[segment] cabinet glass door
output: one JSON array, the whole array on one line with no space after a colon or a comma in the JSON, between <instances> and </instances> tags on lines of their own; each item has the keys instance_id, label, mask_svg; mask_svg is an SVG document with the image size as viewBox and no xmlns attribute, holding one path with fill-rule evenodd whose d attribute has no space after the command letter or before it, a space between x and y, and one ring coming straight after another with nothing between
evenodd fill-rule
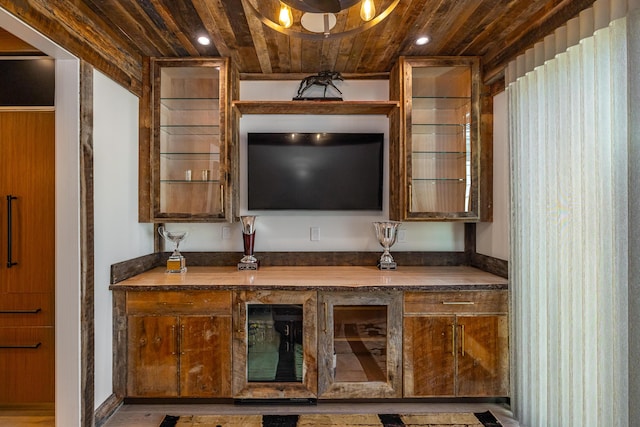
<instances>
[{"instance_id":1,"label":"cabinet glass door","mask_svg":"<svg viewBox=\"0 0 640 427\"><path fill-rule=\"evenodd\" d=\"M183 217L207 217L224 215L224 185L221 155L221 105L219 93L220 83L220 70L215 67L191 66L162 66L159 71L160 84L159 105L159 210L158 217L178 218Z\"/></svg>"},{"instance_id":2,"label":"cabinet glass door","mask_svg":"<svg viewBox=\"0 0 640 427\"><path fill-rule=\"evenodd\" d=\"M247 308L247 331L248 335L247 352L247 374L248 382L302 382L303 375L303 305L250 304Z\"/></svg>"},{"instance_id":3,"label":"cabinet glass door","mask_svg":"<svg viewBox=\"0 0 640 427\"><path fill-rule=\"evenodd\" d=\"M354 306L337 305L333 307L334 331L333 337L334 343L334 381L339 382L353 382L386 381L387 332L387 306L368 305Z\"/></svg>"},{"instance_id":4,"label":"cabinet glass door","mask_svg":"<svg viewBox=\"0 0 640 427\"><path fill-rule=\"evenodd\" d=\"M472 168L471 124L471 68L467 66L432 66L428 67L412 67L411 116L409 161L410 179L409 211L416 213L430 212L455 213L471 212Z\"/></svg>"},{"instance_id":5,"label":"cabinet glass door","mask_svg":"<svg viewBox=\"0 0 640 427\"><path fill-rule=\"evenodd\" d=\"M372 398L401 397L401 346L402 338L400 293L386 292L377 292L364 295L352 292L323 292L319 297L321 307L319 314L321 329L319 336L319 398Z\"/></svg>"},{"instance_id":6,"label":"cabinet glass door","mask_svg":"<svg viewBox=\"0 0 640 427\"><path fill-rule=\"evenodd\" d=\"M285 399L300 402L315 402L317 395L317 291L305 291L257 290L259 291L237 291L234 296L235 308L233 322L235 331L233 341L233 397L242 400Z\"/></svg>"}]
</instances>

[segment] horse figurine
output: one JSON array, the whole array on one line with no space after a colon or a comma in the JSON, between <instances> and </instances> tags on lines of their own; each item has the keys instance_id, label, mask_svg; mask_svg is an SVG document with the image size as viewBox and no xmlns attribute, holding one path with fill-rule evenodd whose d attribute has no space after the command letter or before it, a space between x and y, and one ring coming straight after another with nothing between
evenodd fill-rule
<instances>
[{"instance_id":1,"label":"horse figurine","mask_svg":"<svg viewBox=\"0 0 640 427\"><path fill-rule=\"evenodd\" d=\"M326 99L326 93L329 86L333 88L342 96L342 92L337 88L333 82L333 80L338 80L342 81L344 80L340 73L335 71L321 71L316 75L312 75L304 78L301 82L298 89L298 96L294 99L301 99L303 93L311 87L315 85L324 86L324 96Z\"/></svg>"}]
</instances>

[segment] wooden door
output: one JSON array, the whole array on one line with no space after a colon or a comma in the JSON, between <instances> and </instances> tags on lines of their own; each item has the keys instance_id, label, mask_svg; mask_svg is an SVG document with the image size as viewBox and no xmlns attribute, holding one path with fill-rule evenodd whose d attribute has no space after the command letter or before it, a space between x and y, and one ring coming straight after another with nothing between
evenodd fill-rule
<instances>
[{"instance_id":1,"label":"wooden door","mask_svg":"<svg viewBox=\"0 0 640 427\"><path fill-rule=\"evenodd\" d=\"M179 396L178 367L179 339L178 341L179 327L178 318L173 316L129 316L128 321L129 346L128 351L128 395L134 397L175 397Z\"/></svg>"},{"instance_id":2,"label":"wooden door","mask_svg":"<svg viewBox=\"0 0 640 427\"><path fill-rule=\"evenodd\" d=\"M466 396L507 396L509 391L508 366L508 328L506 315L485 315L481 316L459 316L457 320L458 330L458 358L457 362L458 380L457 395Z\"/></svg>"},{"instance_id":3,"label":"wooden door","mask_svg":"<svg viewBox=\"0 0 640 427\"><path fill-rule=\"evenodd\" d=\"M413 316L404 318L404 389L405 397L455 396L455 361L457 348L455 340L455 316Z\"/></svg>"},{"instance_id":4,"label":"wooden door","mask_svg":"<svg viewBox=\"0 0 640 427\"><path fill-rule=\"evenodd\" d=\"M0 116L0 194L2 206L0 210L0 373L3 382L0 403L49 403L54 401L54 338L55 248L55 169L55 113L51 111L1 111Z\"/></svg>"},{"instance_id":5,"label":"wooden door","mask_svg":"<svg viewBox=\"0 0 640 427\"><path fill-rule=\"evenodd\" d=\"M224 317L208 316L189 316L180 318L180 397L231 397L231 320L229 316Z\"/></svg>"}]
</instances>

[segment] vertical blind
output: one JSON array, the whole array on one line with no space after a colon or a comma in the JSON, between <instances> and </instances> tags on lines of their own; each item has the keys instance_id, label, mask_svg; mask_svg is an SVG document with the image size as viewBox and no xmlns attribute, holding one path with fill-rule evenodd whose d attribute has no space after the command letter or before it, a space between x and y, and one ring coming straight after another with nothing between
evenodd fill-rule
<instances>
[{"instance_id":1,"label":"vertical blind","mask_svg":"<svg viewBox=\"0 0 640 427\"><path fill-rule=\"evenodd\" d=\"M511 238L510 277L512 296L512 410L521 423L529 427L612 426L629 426L628 382L629 190L640 183L629 183L630 113L629 75L640 71L631 69L628 44L640 37L637 31L629 31L640 23L637 1L599 0L590 8L509 64L506 75L509 116L511 187Z\"/></svg>"}]
</instances>

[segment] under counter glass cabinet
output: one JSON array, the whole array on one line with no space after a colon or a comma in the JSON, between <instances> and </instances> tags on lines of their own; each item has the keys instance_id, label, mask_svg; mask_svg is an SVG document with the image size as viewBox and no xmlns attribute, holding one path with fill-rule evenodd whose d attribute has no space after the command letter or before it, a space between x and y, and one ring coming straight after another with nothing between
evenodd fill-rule
<instances>
[{"instance_id":1,"label":"under counter glass cabinet","mask_svg":"<svg viewBox=\"0 0 640 427\"><path fill-rule=\"evenodd\" d=\"M390 120L392 140L397 140L399 144L390 144L390 172L391 178L390 217L395 220L456 220L472 222L481 219L479 210L481 159L480 155L479 106L479 61L476 57L434 58L419 58L401 57L391 73L390 90L390 99L401 100L401 110Z\"/></svg>"},{"instance_id":2,"label":"under counter glass cabinet","mask_svg":"<svg viewBox=\"0 0 640 427\"><path fill-rule=\"evenodd\" d=\"M402 305L400 292L380 292L367 293L351 292L320 292L318 316L319 323L318 348L318 388L319 398L402 398L401 377Z\"/></svg>"},{"instance_id":3,"label":"under counter glass cabinet","mask_svg":"<svg viewBox=\"0 0 640 427\"><path fill-rule=\"evenodd\" d=\"M257 290L255 291L236 291L234 295L233 378L233 397L240 402L263 401L274 402L282 399L291 402L315 402L317 398L317 368L316 364L317 346L316 318L317 308L317 292L312 291Z\"/></svg>"},{"instance_id":4,"label":"under counter glass cabinet","mask_svg":"<svg viewBox=\"0 0 640 427\"><path fill-rule=\"evenodd\" d=\"M221 58L197 59L175 59L153 58L151 62L152 84L152 141L149 156L151 160L149 173L150 193L149 220L154 222L209 221L229 221L232 217L233 186L229 171L231 158L230 103L231 80L228 60Z\"/></svg>"}]
</instances>

